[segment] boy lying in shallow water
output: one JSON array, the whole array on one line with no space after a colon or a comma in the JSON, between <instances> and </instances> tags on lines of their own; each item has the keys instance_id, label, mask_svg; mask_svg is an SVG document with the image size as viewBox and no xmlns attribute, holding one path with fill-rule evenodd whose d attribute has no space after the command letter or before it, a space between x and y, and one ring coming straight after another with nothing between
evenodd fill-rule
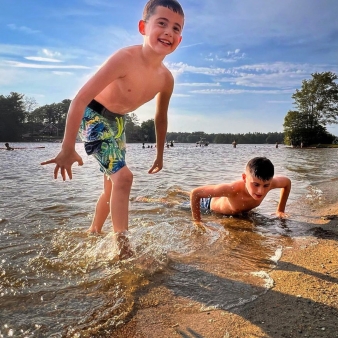
<instances>
[{"instance_id":1,"label":"boy lying in shallow water","mask_svg":"<svg viewBox=\"0 0 338 338\"><path fill-rule=\"evenodd\" d=\"M259 206L269 191L277 188L281 189L279 202L277 207L276 214L279 217L288 217L285 213L285 207L291 188L291 182L289 178L282 176L274 177L274 167L270 160L264 157L256 157L247 162L245 173L242 174L242 179L229 183L223 183L216 185L209 185L197 187L190 192L190 201L192 217L195 222L201 222L201 209L207 209L214 212L226 215L234 215L249 211Z\"/></svg>"},{"instance_id":2,"label":"boy lying in shallow water","mask_svg":"<svg viewBox=\"0 0 338 338\"><path fill-rule=\"evenodd\" d=\"M259 206L271 189L281 188L280 199L277 207L276 214L279 218L287 217L285 210L286 203L291 189L291 182L289 178L282 176L274 177L274 167L270 160L264 157L256 157L247 162L245 173L242 174L242 179L229 183L223 183L215 185L210 185L200 186L192 190L190 194L190 205L193 219L196 223L201 221L201 211L204 213L210 211L221 214L228 215L238 215L249 211ZM134 201L143 202L157 202L162 203L168 206L179 205L186 207L185 203L177 201L169 201L164 198L160 198L137 197Z\"/></svg>"}]
</instances>

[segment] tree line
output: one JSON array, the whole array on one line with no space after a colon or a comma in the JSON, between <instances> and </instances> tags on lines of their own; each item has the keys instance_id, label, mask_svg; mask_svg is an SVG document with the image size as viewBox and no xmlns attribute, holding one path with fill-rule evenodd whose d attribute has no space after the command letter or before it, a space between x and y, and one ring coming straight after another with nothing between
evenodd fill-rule
<instances>
[{"instance_id":1,"label":"tree line","mask_svg":"<svg viewBox=\"0 0 338 338\"><path fill-rule=\"evenodd\" d=\"M286 114L283 125L284 133L276 132L260 133L256 132L241 134L224 133L208 134L202 131L192 132L167 132L167 141L174 141L182 143L195 143L202 138L209 143L229 144L233 142L244 144L283 143L296 146L302 143L304 146L319 143L331 143L338 139L327 131L326 125L338 123L338 94L337 75L331 72L311 74L312 80L303 80L301 89L297 90L293 95L295 110L291 110ZM0 95L0 142L23 141L38 141L58 139L62 139L67 115L71 100L65 99L58 103L54 103L42 106L38 105L34 98L12 91L9 95ZM136 113L126 114L126 134L127 142L132 143L138 142L155 143L156 137L155 133L154 120L150 119L140 123Z\"/></svg>"},{"instance_id":2,"label":"tree line","mask_svg":"<svg viewBox=\"0 0 338 338\"><path fill-rule=\"evenodd\" d=\"M0 95L0 118L2 122L0 126L0 142L23 141L38 141L58 139L62 139L65 126L67 113L72 100L66 99L58 103L53 103L39 107L34 98L29 97L12 91L8 96ZM196 132L178 132L167 132L167 141L174 141L182 143L194 143L198 141L202 138L211 143L231 143L235 141L243 144L282 143L284 135L277 132L269 133L223 134L208 134L201 131ZM127 142L132 143L139 142L152 143L156 142L154 119L147 120L140 123L135 113L126 114L126 136Z\"/></svg>"}]
</instances>

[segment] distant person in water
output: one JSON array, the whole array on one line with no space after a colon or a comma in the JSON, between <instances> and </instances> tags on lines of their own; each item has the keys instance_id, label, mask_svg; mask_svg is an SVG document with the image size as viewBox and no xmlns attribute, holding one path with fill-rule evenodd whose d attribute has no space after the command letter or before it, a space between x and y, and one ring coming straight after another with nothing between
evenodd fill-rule
<instances>
[{"instance_id":1,"label":"distant person in water","mask_svg":"<svg viewBox=\"0 0 338 338\"><path fill-rule=\"evenodd\" d=\"M15 149L11 147L10 148L9 143L5 143L6 149L7 150L13 150Z\"/></svg>"},{"instance_id":2,"label":"distant person in water","mask_svg":"<svg viewBox=\"0 0 338 338\"><path fill-rule=\"evenodd\" d=\"M285 210L286 204L291 188L291 182L289 178L282 176L274 177L274 167L270 160L265 157L255 157L247 163L245 171L242 175L242 179L229 183L223 183L216 185L207 185L198 187L192 190L190 194L190 201L192 217L195 222L201 222L201 209L205 211L208 210L218 213L228 215L234 215L249 211L259 206L269 191L277 188L281 189L279 202L277 207L276 214L279 218L287 217Z\"/></svg>"}]
</instances>

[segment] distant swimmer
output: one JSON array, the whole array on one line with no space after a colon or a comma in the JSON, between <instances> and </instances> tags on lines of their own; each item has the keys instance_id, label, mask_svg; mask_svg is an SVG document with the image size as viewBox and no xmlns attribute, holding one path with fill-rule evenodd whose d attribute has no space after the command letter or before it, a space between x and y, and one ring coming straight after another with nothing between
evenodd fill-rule
<instances>
[{"instance_id":1,"label":"distant swimmer","mask_svg":"<svg viewBox=\"0 0 338 338\"><path fill-rule=\"evenodd\" d=\"M286 204L291 188L291 182L289 178L282 176L274 177L274 167L270 160L265 157L256 157L247 162L245 173L242 174L242 179L229 183L223 183L216 185L209 185L197 187L191 191L190 198L192 217L195 222L201 222L201 209L207 209L214 212L227 215L234 215L249 211L259 206L269 191L277 188L281 188L280 199L276 211L276 215L281 218L286 217L285 210Z\"/></svg>"},{"instance_id":2,"label":"distant swimmer","mask_svg":"<svg viewBox=\"0 0 338 338\"><path fill-rule=\"evenodd\" d=\"M11 147L10 148L9 143L5 143L6 149L7 150L13 150L15 149Z\"/></svg>"}]
</instances>

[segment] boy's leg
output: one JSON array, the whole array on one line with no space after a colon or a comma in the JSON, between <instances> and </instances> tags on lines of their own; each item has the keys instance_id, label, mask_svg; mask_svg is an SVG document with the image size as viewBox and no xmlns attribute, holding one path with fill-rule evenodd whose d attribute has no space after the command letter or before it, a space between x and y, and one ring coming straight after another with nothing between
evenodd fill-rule
<instances>
[{"instance_id":1,"label":"boy's leg","mask_svg":"<svg viewBox=\"0 0 338 338\"><path fill-rule=\"evenodd\" d=\"M115 173L110 176L113 183L113 185L110 202L110 208L111 216L114 232L120 233L128 230L128 220L129 202L129 198L133 179L133 175L127 166L125 166L119 170Z\"/></svg>"},{"instance_id":2,"label":"boy's leg","mask_svg":"<svg viewBox=\"0 0 338 338\"><path fill-rule=\"evenodd\" d=\"M95 209L95 211L91 226L88 230L88 232L95 233L101 233L101 230L104 224L104 223L108 216L110 211L110 203L112 187L112 183L109 177L105 175L103 175L104 184L103 185L103 190L101 194L98 199Z\"/></svg>"},{"instance_id":3,"label":"boy's leg","mask_svg":"<svg viewBox=\"0 0 338 338\"><path fill-rule=\"evenodd\" d=\"M133 253L130 247L128 237L126 236L126 232L128 229L129 198L133 179L133 175L127 166L125 166L119 170L115 173L110 176L113 183L113 185L110 202L110 209L113 228L116 235L116 241L119 252L118 255L120 259L126 259L132 256Z\"/></svg>"}]
</instances>

